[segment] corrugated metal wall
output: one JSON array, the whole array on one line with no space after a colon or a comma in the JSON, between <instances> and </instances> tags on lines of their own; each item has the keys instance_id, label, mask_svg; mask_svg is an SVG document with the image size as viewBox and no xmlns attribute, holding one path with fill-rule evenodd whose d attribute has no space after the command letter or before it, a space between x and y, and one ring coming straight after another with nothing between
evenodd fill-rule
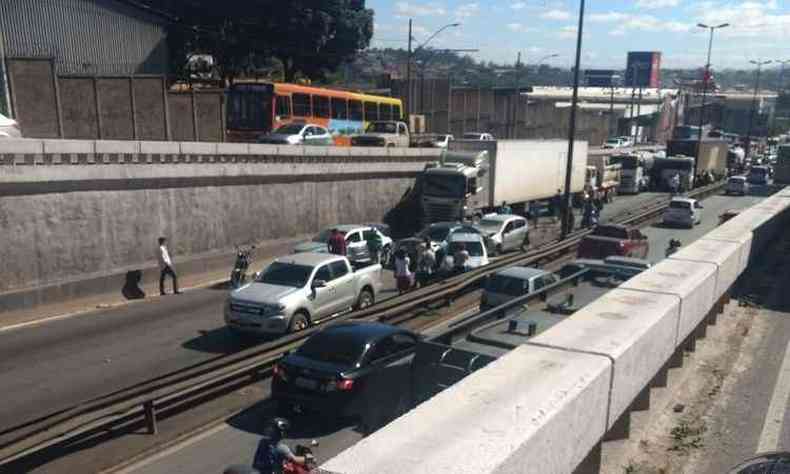
<instances>
[{"instance_id":1,"label":"corrugated metal wall","mask_svg":"<svg viewBox=\"0 0 790 474\"><path fill-rule=\"evenodd\" d=\"M121 2L113 0L0 0L0 29L5 46L5 54L9 57L55 57L58 74L167 74L168 56L164 20Z\"/></svg>"}]
</instances>

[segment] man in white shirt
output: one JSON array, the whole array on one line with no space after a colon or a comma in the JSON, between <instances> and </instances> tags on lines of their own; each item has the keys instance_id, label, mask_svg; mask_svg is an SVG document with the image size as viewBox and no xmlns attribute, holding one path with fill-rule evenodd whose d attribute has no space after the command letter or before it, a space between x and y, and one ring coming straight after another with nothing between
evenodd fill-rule
<instances>
[{"instance_id":1,"label":"man in white shirt","mask_svg":"<svg viewBox=\"0 0 790 474\"><path fill-rule=\"evenodd\" d=\"M162 237L158 238L159 245L158 258L160 269L160 292L161 296L166 294L164 286L165 277L168 275L172 277L173 291L174 294L179 294L177 283L177 277L174 271L171 259L166 244L166 238Z\"/></svg>"}]
</instances>

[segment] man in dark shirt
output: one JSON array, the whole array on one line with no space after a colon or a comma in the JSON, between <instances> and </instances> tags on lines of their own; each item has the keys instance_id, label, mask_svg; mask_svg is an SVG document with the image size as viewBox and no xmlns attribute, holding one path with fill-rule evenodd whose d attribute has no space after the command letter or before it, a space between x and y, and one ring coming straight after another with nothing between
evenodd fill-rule
<instances>
[{"instance_id":1,"label":"man in dark shirt","mask_svg":"<svg viewBox=\"0 0 790 474\"><path fill-rule=\"evenodd\" d=\"M346 243L344 235L336 228L332 230L327 244L329 253L345 256L347 254Z\"/></svg>"}]
</instances>

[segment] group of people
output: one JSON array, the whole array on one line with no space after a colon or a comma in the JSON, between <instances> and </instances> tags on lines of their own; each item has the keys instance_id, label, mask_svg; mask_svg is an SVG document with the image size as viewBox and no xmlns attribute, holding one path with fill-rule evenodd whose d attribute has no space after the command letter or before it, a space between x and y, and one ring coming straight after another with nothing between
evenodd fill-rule
<instances>
[{"instance_id":1,"label":"group of people","mask_svg":"<svg viewBox=\"0 0 790 474\"><path fill-rule=\"evenodd\" d=\"M417 286L422 287L431 283L437 275L446 276L467 271L469 267L470 254L462 242L452 249L452 251L441 248L437 251L433 250L430 240L427 239L416 246L416 265L412 266L412 261L405 249L398 249L394 255L394 274L399 294L404 294Z\"/></svg>"}]
</instances>

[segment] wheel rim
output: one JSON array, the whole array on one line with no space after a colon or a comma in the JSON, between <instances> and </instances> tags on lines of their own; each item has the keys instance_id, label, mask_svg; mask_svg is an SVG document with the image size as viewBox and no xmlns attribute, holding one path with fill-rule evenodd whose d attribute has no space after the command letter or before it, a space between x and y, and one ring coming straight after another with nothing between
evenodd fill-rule
<instances>
[{"instance_id":1,"label":"wheel rim","mask_svg":"<svg viewBox=\"0 0 790 474\"><path fill-rule=\"evenodd\" d=\"M363 292L360 299L360 309L364 309L368 307L372 306L373 302L372 301L372 295L368 292Z\"/></svg>"},{"instance_id":2,"label":"wheel rim","mask_svg":"<svg viewBox=\"0 0 790 474\"><path fill-rule=\"evenodd\" d=\"M303 330L307 328L307 320L302 316L297 319L294 326L294 330L298 332Z\"/></svg>"}]
</instances>

